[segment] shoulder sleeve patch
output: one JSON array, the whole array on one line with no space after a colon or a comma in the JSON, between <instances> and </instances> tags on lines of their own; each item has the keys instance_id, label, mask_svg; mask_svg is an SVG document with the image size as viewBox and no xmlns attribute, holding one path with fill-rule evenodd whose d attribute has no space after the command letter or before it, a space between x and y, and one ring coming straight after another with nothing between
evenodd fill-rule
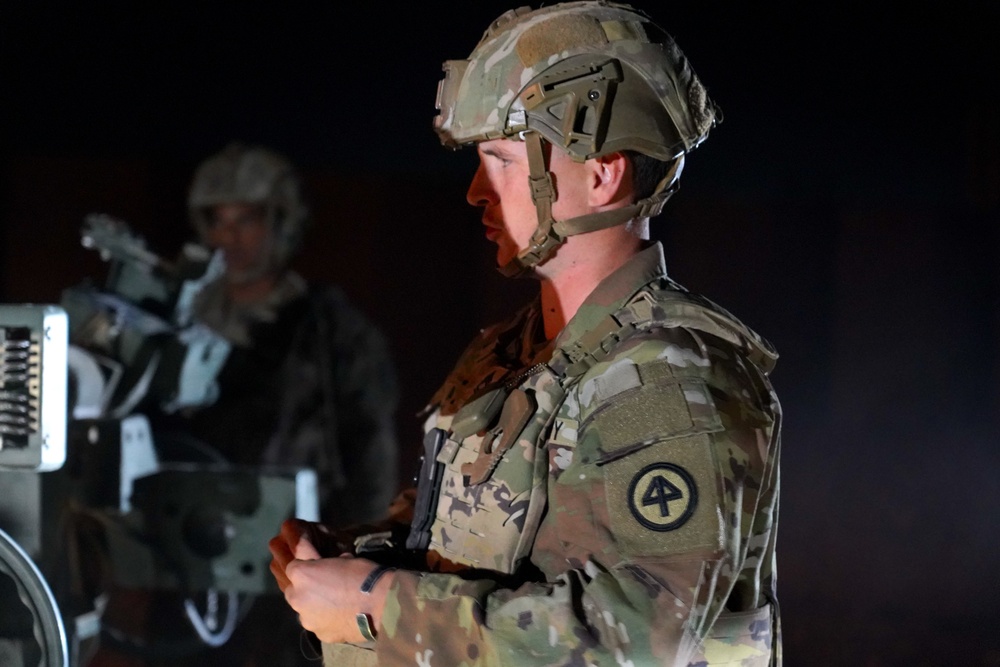
<instances>
[{"instance_id":1,"label":"shoulder sleeve patch","mask_svg":"<svg viewBox=\"0 0 1000 667\"><path fill-rule=\"evenodd\" d=\"M636 452L604 465L606 492L611 530L622 554L633 556L665 556L697 551L715 551L723 547L723 527L719 504L718 477L712 449L711 435L698 434L674 439Z\"/></svg>"}]
</instances>

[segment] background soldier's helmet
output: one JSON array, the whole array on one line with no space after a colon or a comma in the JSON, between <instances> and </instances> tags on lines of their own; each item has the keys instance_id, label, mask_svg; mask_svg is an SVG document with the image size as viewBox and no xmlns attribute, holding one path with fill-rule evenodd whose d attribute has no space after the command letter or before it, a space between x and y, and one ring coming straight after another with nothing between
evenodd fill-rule
<instances>
[{"instance_id":1,"label":"background soldier's helmet","mask_svg":"<svg viewBox=\"0 0 1000 667\"><path fill-rule=\"evenodd\" d=\"M303 200L300 182L292 164L282 155L263 147L232 143L219 153L203 161L195 171L188 197L188 208L192 224L204 242L206 241L212 206L227 203L263 204L274 237L271 261L272 267L283 268L298 248L309 219L309 212Z\"/></svg>"},{"instance_id":2,"label":"background soldier's helmet","mask_svg":"<svg viewBox=\"0 0 1000 667\"><path fill-rule=\"evenodd\" d=\"M629 218L656 215L675 188L684 154L701 144L716 121L718 111L675 42L646 15L630 6L597 0L565 3L533 10L527 6L504 13L488 29L468 59L444 62L445 75L439 85L435 129L444 145L454 148L496 138L529 139L534 132L578 161L629 149L664 161L677 160L677 166L652 198L643 201L645 208L629 211ZM537 252L522 253L521 263L530 266L544 258L563 238L555 238ZM552 221L553 229L541 232L563 236L590 231ZM540 229L546 225L539 210Z\"/></svg>"}]
</instances>

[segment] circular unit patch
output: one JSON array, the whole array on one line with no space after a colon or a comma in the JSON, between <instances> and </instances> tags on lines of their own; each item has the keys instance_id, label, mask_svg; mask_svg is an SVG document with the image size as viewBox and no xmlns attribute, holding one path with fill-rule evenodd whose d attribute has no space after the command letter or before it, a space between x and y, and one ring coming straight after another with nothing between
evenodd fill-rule
<instances>
[{"instance_id":1,"label":"circular unit patch","mask_svg":"<svg viewBox=\"0 0 1000 667\"><path fill-rule=\"evenodd\" d=\"M641 469L633 478L629 486L628 495L629 509L638 522L645 527L655 531L671 531L685 524L691 517L697 505L698 493L694 479L689 472L682 467L672 463L652 463Z\"/></svg>"}]
</instances>

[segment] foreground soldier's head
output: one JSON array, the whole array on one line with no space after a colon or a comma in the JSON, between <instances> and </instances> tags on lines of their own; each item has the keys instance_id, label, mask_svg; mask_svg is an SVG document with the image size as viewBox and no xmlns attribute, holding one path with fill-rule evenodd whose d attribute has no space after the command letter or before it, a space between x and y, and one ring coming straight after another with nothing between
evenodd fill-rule
<instances>
[{"instance_id":1,"label":"foreground soldier's head","mask_svg":"<svg viewBox=\"0 0 1000 667\"><path fill-rule=\"evenodd\" d=\"M444 145L453 148L477 144L482 162L468 194L470 203L483 206L487 235L499 245L498 262L504 275L517 275L545 263L568 237L654 217L677 187L685 154L701 143L717 120L717 110L673 39L639 11L627 5L591 0L559 4L535 10L526 7L506 12L491 25L467 60L447 60L439 87L434 127ZM603 179L604 191L593 191Z\"/></svg>"}]
</instances>

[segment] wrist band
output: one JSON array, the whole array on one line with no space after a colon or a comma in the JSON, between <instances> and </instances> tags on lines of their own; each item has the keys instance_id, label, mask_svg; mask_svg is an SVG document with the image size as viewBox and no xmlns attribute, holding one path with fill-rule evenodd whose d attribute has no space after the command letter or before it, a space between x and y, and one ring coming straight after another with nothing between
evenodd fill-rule
<instances>
[{"instance_id":1,"label":"wrist band","mask_svg":"<svg viewBox=\"0 0 1000 667\"><path fill-rule=\"evenodd\" d=\"M398 569L394 566L390 566L378 564L372 570L364 580L360 586L360 590L363 594L370 595L374 587L381 577L386 573ZM357 613L355 617L358 628L362 636L368 641L375 641L375 631L372 625L372 619L370 615L365 613Z\"/></svg>"},{"instance_id":2,"label":"wrist band","mask_svg":"<svg viewBox=\"0 0 1000 667\"><path fill-rule=\"evenodd\" d=\"M375 633L371 623L372 619L368 614L363 613L359 613L355 615L358 628L362 636L368 641L375 641Z\"/></svg>"},{"instance_id":3,"label":"wrist band","mask_svg":"<svg viewBox=\"0 0 1000 667\"><path fill-rule=\"evenodd\" d=\"M397 569L396 567L379 564L374 568L364 580L360 587L360 591L365 594L370 594L372 590L380 578L387 572L393 571Z\"/></svg>"}]
</instances>

